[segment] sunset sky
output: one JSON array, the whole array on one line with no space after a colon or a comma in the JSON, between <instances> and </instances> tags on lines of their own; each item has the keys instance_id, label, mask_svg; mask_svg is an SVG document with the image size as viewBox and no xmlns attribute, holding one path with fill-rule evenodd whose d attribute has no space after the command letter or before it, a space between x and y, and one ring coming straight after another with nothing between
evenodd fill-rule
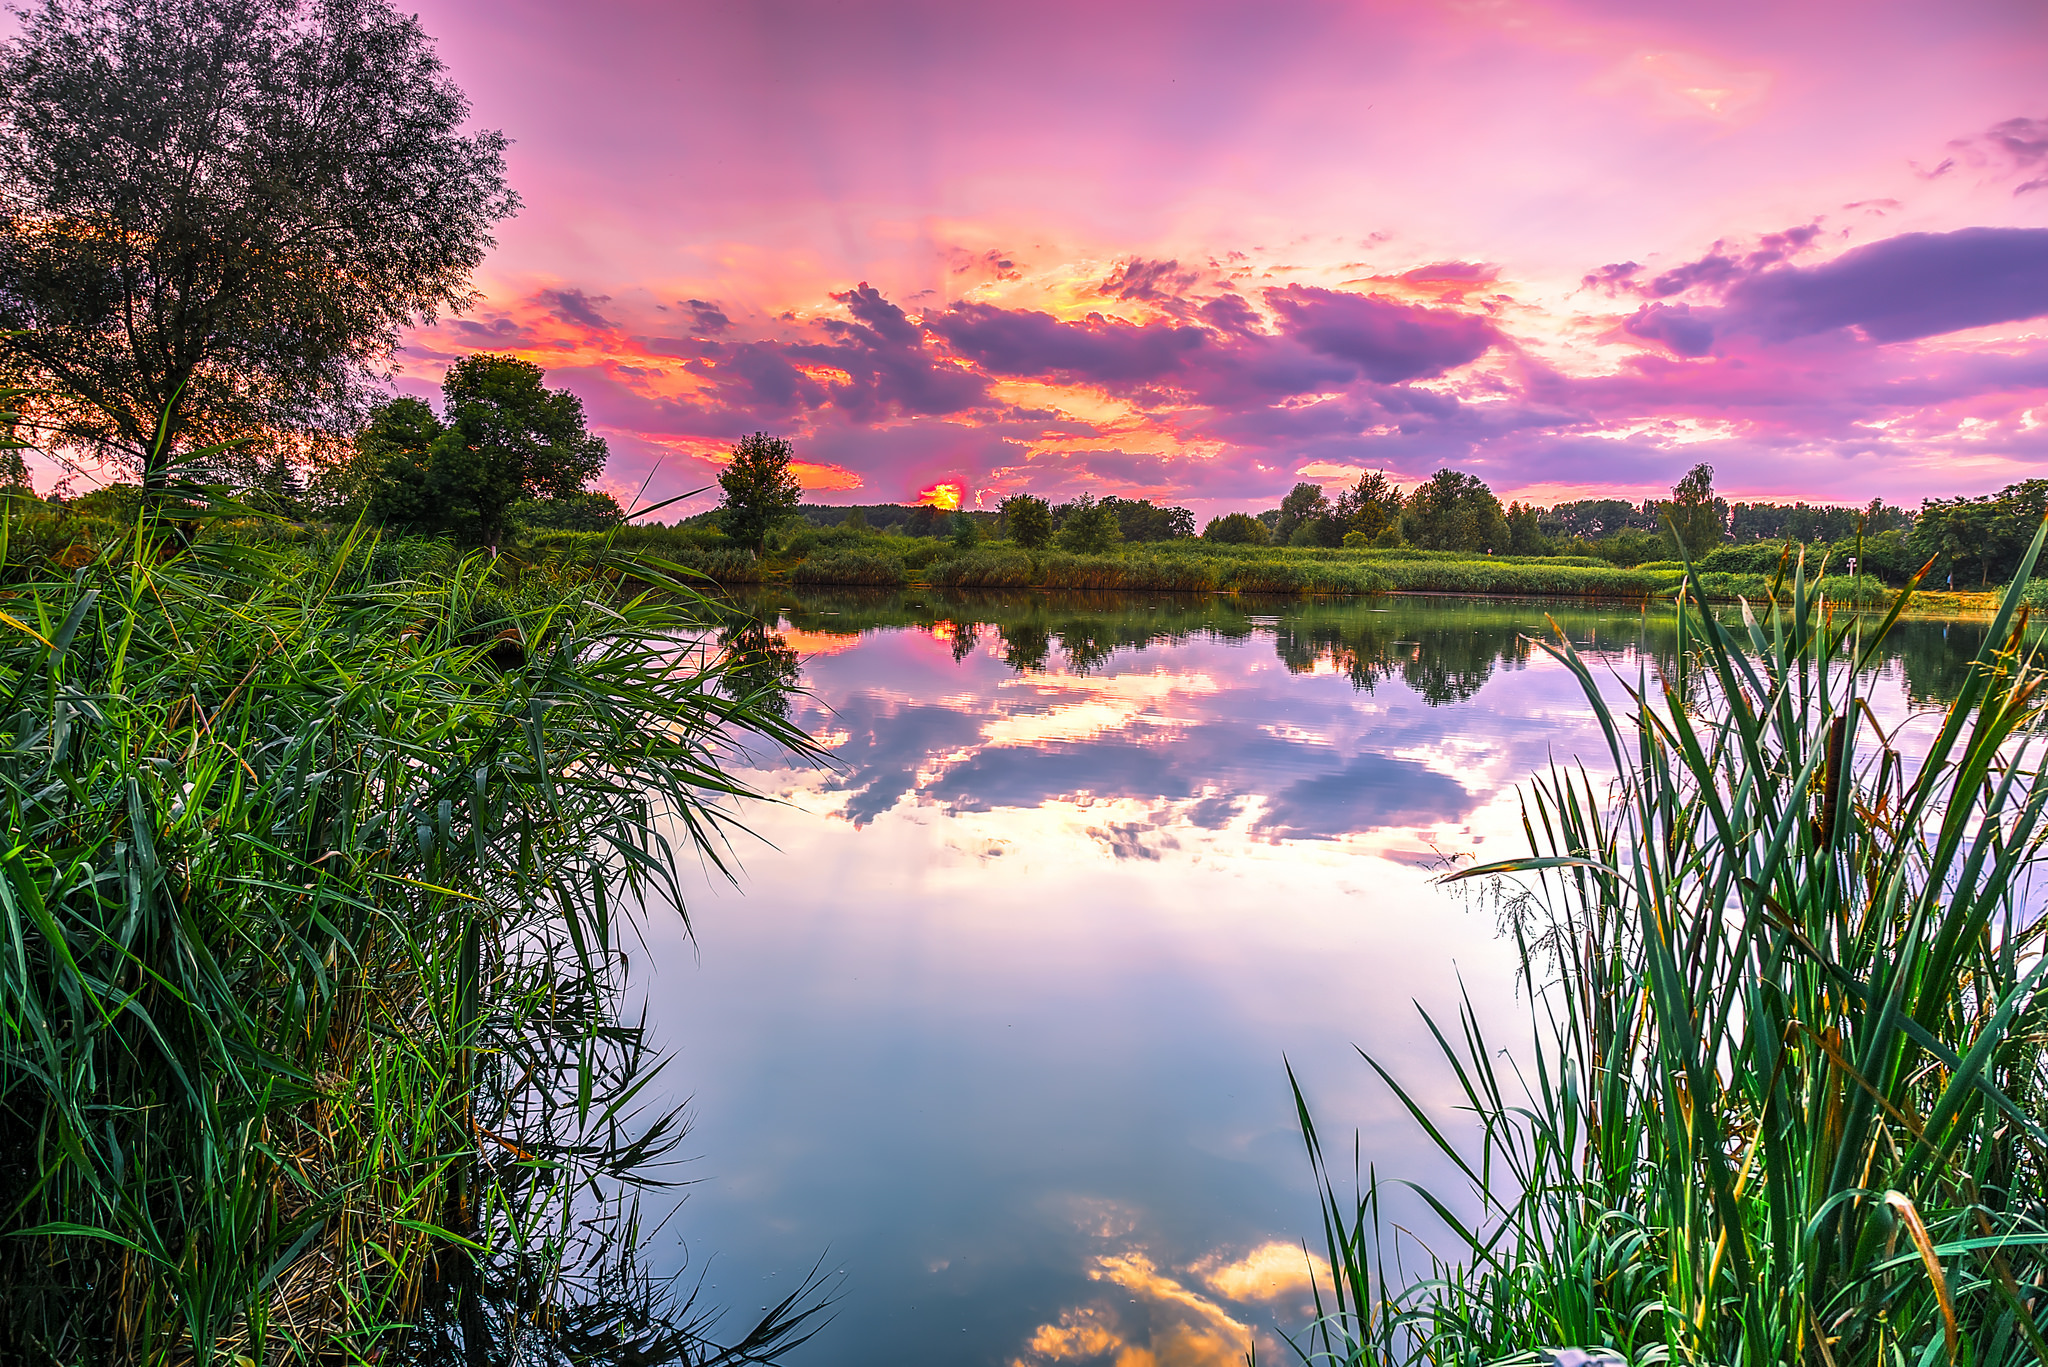
<instances>
[{"instance_id":1,"label":"sunset sky","mask_svg":"<svg viewBox=\"0 0 2048 1367\"><path fill-rule=\"evenodd\" d=\"M504 129L523 212L502 227L473 312L408 336L400 385L431 394L448 359L477 348L525 354L579 394L613 451L606 487L659 499L707 483L734 439L757 428L794 439L807 489L825 503L908 501L936 481L956 480L986 507L1008 492L1147 495L1212 512L1270 507L1297 478L1337 482L1378 468L1409 484L1446 465L1481 475L1505 498L1658 493L1703 459L1728 495L1849 501L1988 491L2048 469L2048 7L2031 3L1689 3L1217 4L613 3L429 0L420 15L484 126Z\"/></svg>"}]
</instances>

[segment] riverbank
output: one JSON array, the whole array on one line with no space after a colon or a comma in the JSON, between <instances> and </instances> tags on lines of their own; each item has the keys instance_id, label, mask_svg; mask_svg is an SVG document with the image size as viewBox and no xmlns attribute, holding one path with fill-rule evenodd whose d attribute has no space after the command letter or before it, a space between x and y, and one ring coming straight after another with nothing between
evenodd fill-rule
<instances>
[{"instance_id":1,"label":"riverbank","mask_svg":"<svg viewBox=\"0 0 2048 1367\"><path fill-rule=\"evenodd\" d=\"M543 559L573 563L603 554L608 545L656 556L724 585L792 584L817 586L1149 591L1187 593L1270 593L1350 596L1408 592L1535 596L1644 603L1676 597L1684 567L1667 561L1620 567L1592 557L1475 556L1408 549L1354 549L1237 546L1194 539L1124 545L1095 553L1023 548L1006 541L966 541L878 534L857 529L802 527L773 535L764 554L755 556L709 528L625 527L611 533L550 533L533 538L531 552ZM1892 591L1872 577L1830 576L1820 582L1819 591L1839 606L1876 607L1888 602ZM1699 580L1710 602L1767 597L1771 581L1763 574L1709 573Z\"/></svg>"}]
</instances>

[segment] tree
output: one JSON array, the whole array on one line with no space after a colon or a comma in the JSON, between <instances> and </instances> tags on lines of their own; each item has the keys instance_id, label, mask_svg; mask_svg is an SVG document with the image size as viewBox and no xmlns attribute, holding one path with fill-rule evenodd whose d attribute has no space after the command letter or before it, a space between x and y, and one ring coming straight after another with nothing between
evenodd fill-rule
<instances>
[{"instance_id":1,"label":"tree","mask_svg":"<svg viewBox=\"0 0 2048 1367\"><path fill-rule=\"evenodd\" d=\"M1415 490L1403 515L1405 539L1423 549L1480 552L1505 551L1511 535L1500 505L1488 486L1474 476L1444 468Z\"/></svg>"},{"instance_id":2,"label":"tree","mask_svg":"<svg viewBox=\"0 0 2048 1367\"><path fill-rule=\"evenodd\" d=\"M0 367L42 389L29 414L51 444L124 458L155 489L181 452L250 436L339 436L359 421L401 328L471 303L470 274L492 242L491 225L518 208L504 182L503 135L458 131L468 108L417 23L380 0L43 0L0 53L0 334Z\"/></svg>"},{"instance_id":3,"label":"tree","mask_svg":"<svg viewBox=\"0 0 2048 1367\"><path fill-rule=\"evenodd\" d=\"M1269 533L1264 523L1249 514L1238 512L1214 518L1204 528L1202 538L1219 544L1239 544L1262 545L1269 541Z\"/></svg>"},{"instance_id":4,"label":"tree","mask_svg":"<svg viewBox=\"0 0 2048 1367\"><path fill-rule=\"evenodd\" d=\"M757 432L741 439L734 449L731 459L717 477L724 492L719 523L726 535L759 553L765 548L766 533L777 521L797 509L801 498L801 484L790 468L794 448L788 440Z\"/></svg>"},{"instance_id":5,"label":"tree","mask_svg":"<svg viewBox=\"0 0 2048 1367\"><path fill-rule=\"evenodd\" d=\"M963 509L952 514L951 539L956 548L963 550L970 550L980 542L980 530L974 519Z\"/></svg>"},{"instance_id":6,"label":"tree","mask_svg":"<svg viewBox=\"0 0 2048 1367\"><path fill-rule=\"evenodd\" d=\"M1509 532L1509 553L1520 556L1539 556L1552 554L1551 544L1540 529L1538 511L1534 506L1515 502L1510 504L1505 514Z\"/></svg>"},{"instance_id":7,"label":"tree","mask_svg":"<svg viewBox=\"0 0 2048 1367\"><path fill-rule=\"evenodd\" d=\"M581 401L567 391L546 389L541 367L508 355L476 354L453 363L443 382L445 418L436 418L423 401L403 397L379 408L357 441L358 458L372 472L368 511L372 520L430 531L451 531L482 544L497 545L511 526L511 509L523 500L574 497L602 469L607 453L605 441L586 432Z\"/></svg>"},{"instance_id":8,"label":"tree","mask_svg":"<svg viewBox=\"0 0 2048 1367\"><path fill-rule=\"evenodd\" d=\"M1097 501L1090 495L1083 493L1063 509L1058 540L1062 548L1075 553L1098 554L1110 550L1122 540L1121 531L1113 508Z\"/></svg>"},{"instance_id":9,"label":"tree","mask_svg":"<svg viewBox=\"0 0 2048 1367\"><path fill-rule=\"evenodd\" d=\"M515 504L510 511L512 522L531 529L549 531L595 532L605 531L624 521L624 511L611 494L604 492L578 492L539 499L526 499Z\"/></svg>"},{"instance_id":10,"label":"tree","mask_svg":"<svg viewBox=\"0 0 2048 1367\"><path fill-rule=\"evenodd\" d=\"M1689 558L1696 560L1721 542L1726 530L1726 504L1714 495L1712 466L1701 462L1690 469L1674 487L1672 499L1662 507L1667 538Z\"/></svg>"},{"instance_id":11,"label":"tree","mask_svg":"<svg viewBox=\"0 0 2048 1367\"><path fill-rule=\"evenodd\" d=\"M1332 512L1345 534L1362 533L1368 545L1379 541L1389 529L1397 528L1403 502L1401 490L1388 479L1384 472L1371 472L1361 476L1355 485L1340 493Z\"/></svg>"},{"instance_id":12,"label":"tree","mask_svg":"<svg viewBox=\"0 0 2048 1367\"><path fill-rule=\"evenodd\" d=\"M1044 500L1024 493L1006 498L1000 505L1000 519L1008 537L1027 550L1037 550L1049 543L1054 533L1054 525L1050 505Z\"/></svg>"},{"instance_id":13,"label":"tree","mask_svg":"<svg viewBox=\"0 0 2048 1367\"><path fill-rule=\"evenodd\" d=\"M1279 544L1289 544L1298 528L1304 524L1327 517L1331 511L1327 497L1320 485L1305 481L1296 484L1282 501L1277 522L1271 529L1272 540Z\"/></svg>"}]
</instances>

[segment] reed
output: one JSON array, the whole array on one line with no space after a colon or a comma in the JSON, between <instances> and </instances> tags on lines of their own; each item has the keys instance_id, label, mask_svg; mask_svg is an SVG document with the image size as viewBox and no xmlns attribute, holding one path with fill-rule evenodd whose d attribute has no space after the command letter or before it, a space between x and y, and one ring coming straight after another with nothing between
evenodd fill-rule
<instances>
[{"instance_id":1,"label":"reed","mask_svg":"<svg viewBox=\"0 0 2048 1367\"><path fill-rule=\"evenodd\" d=\"M850 586L901 587L908 578L903 559L884 553L865 552L858 550L830 550L808 556L796 565L791 576L797 583Z\"/></svg>"},{"instance_id":2,"label":"reed","mask_svg":"<svg viewBox=\"0 0 2048 1367\"><path fill-rule=\"evenodd\" d=\"M1960 692L1916 755L1867 705L1879 646L1912 590L1878 620L1834 613L1796 564L1777 593L1728 627L1684 600L1677 664L1666 679L1641 677L1618 704L1567 641L1544 647L1575 675L1604 733L1618 782L1557 765L1525 790L1529 855L1457 874L1519 880L1512 923L1531 994L1531 1036L1510 1068L1467 1001L1452 1024L1425 1017L1473 1122L1444 1123L1377 1062L1371 1065L1471 1189L1477 1216L1460 1218L1457 1199L1421 1193L1446 1229L1420 1276L1405 1274L1387 1185L1367 1167L1341 1190L1297 1084L1296 1103L1321 1188L1325 1239L1335 1276L1299 1352L1350 1364L1535 1362L1541 1347L1611 1348L1633 1363L1884 1365L2041 1363L2048 1295L2048 1001L2040 908L2026 898L2048 797L2036 734L2041 667L2027 646L2021 597L2043 543L2038 535Z\"/></svg>"},{"instance_id":3,"label":"reed","mask_svg":"<svg viewBox=\"0 0 2048 1367\"><path fill-rule=\"evenodd\" d=\"M639 1267L631 1193L680 1133L677 1116L648 1102L657 1056L619 1011L620 939L642 897L681 906L675 859L687 850L724 867L730 750L749 736L805 750L806 742L713 645L712 612L684 578L651 562L518 566L424 542L393 548L367 537L191 540L148 514L75 566L15 559L0 617L0 796L9 832L0 877L0 1356L29 1363L542 1360L609 1342L575 1361L759 1361L808 1332L816 1299L784 1302L727 1351L684 1295Z\"/></svg>"}]
</instances>

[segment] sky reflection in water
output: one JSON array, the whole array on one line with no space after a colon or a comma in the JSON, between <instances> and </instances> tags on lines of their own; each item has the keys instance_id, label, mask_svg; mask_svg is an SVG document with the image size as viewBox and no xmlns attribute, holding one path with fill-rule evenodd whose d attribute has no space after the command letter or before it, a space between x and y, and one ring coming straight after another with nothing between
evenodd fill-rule
<instances>
[{"instance_id":1,"label":"sky reflection in water","mask_svg":"<svg viewBox=\"0 0 2048 1367\"><path fill-rule=\"evenodd\" d=\"M1303 1323L1315 1209L1282 1061L1291 1061L1333 1137L1359 1127L1367 1163L1456 1192L1350 1047L1370 1050L1444 1112L1453 1102L1412 1002L1449 1014L1462 986L1502 1042L1520 1039L1522 1011L1490 901L1430 883L1448 861L1520 852L1518 784L1550 760L1604 759L1588 707L1566 672L1523 637L1548 633L1544 606L1410 597L1385 607L1161 601L847 596L780 602L780 647L797 652L808 689L794 714L832 750L830 770L764 764L751 778L783 803L754 805L741 891L708 886L694 899L695 948L663 917L650 931L649 1005L696 1115L688 1202L662 1237L681 1235L736 1318L781 1296L820 1255L848 1272L838 1318L797 1361L1192 1367L1239 1363L1254 1334L1263 1361L1287 1360L1271 1328ZM1948 691L1977 640L1971 629L1911 624L1888 664L1881 713ZM1632 614L1548 608L1576 643L1629 681L1670 647L1669 628Z\"/></svg>"}]
</instances>

